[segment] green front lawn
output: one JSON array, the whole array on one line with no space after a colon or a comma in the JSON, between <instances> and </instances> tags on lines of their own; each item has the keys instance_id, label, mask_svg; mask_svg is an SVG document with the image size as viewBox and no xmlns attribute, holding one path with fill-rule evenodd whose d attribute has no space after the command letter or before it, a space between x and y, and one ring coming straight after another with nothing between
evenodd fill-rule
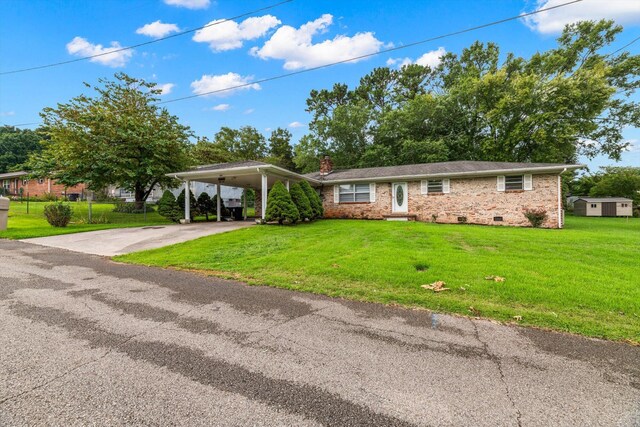
<instances>
[{"instance_id":1,"label":"green front lawn","mask_svg":"<svg viewBox=\"0 0 640 427\"><path fill-rule=\"evenodd\" d=\"M640 343L640 220L632 219L567 217L566 229L562 230L372 221L328 220L291 227L258 226L208 237L168 247L116 257L118 261L193 270L205 270L207 274L238 279L253 284L262 284L347 298L425 308L437 311L485 317L617 340ZM438 280L445 281L451 290L435 293L420 287ZM506 277L504 282L489 281L484 278L491 275Z\"/></svg>"},{"instance_id":2,"label":"green front lawn","mask_svg":"<svg viewBox=\"0 0 640 427\"><path fill-rule=\"evenodd\" d=\"M146 220L144 214L126 214L113 212L114 205L109 203L93 203L92 208L92 219L106 218L109 223L97 224L87 224L88 216L88 202L69 202L73 209L73 216L72 221L67 227L61 228L52 227L46 220L43 213L44 207L53 202L29 202L29 213L27 213L27 203L12 201L10 205L8 224L8 229L0 232L0 238L21 239L73 233L114 228L130 227L159 224L165 224L169 222L155 212L147 213Z\"/></svg>"}]
</instances>

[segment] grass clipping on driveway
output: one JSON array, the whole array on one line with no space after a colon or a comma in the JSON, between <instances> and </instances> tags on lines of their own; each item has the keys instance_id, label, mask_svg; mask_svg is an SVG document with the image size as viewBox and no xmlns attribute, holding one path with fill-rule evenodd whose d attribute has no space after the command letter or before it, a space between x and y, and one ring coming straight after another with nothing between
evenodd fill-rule
<instances>
[{"instance_id":1,"label":"grass clipping on driveway","mask_svg":"<svg viewBox=\"0 0 640 427\"><path fill-rule=\"evenodd\" d=\"M640 219L568 217L565 230L430 224L425 223L342 220L327 220L293 227L259 226L204 238L163 248L116 257L118 261L209 272L213 275L246 281L251 284L261 284L352 299L424 308L436 311L484 317L634 343L640 343ZM445 292L434 292L423 287L442 280L449 289Z\"/></svg>"}]
</instances>

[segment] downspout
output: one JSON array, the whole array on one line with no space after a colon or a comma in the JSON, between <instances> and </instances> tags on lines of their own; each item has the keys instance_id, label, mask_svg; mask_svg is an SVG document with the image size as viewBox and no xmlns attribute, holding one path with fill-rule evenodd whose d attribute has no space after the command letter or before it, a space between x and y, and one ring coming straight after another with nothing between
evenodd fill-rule
<instances>
[{"instance_id":1,"label":"downspout","mask_svg":"<svg viewBox=\"0 0 640 427\"><path fill-rule=\"evenodd\" d=\"M563 215L562 203L561 182L561 175L565 172L566 172L567 169L566 166L558 176L558 225L559 229L563 229L562 213Z\"/></svg>"}]
</instances>

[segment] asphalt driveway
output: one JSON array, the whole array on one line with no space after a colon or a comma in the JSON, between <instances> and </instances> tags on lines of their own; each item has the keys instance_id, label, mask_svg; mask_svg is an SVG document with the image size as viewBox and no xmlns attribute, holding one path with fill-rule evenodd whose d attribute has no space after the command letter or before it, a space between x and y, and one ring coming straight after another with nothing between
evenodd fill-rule
<instances>
[{"instance_id":1,"label":"asphalt driveway","mask_svg":"<svg viewBox=\"0 0 640 427\"><path fill-rule=\"evenodd\" d=\"M439 426L640 425L640 348L625 345L471 319L339 300L265 287L255 287L187 273L117 264L103 258L11 241L0 242L0 425L305 425Z\"/></svg>"},{"instance_id":2,"label":"asphalt driveway","mask_svg":"<svg viewBox=\"0 0 640 427\"><path fill-rule=\"evenodd\" d=\"M26 239L22 242L63 249L89 254L107 256L120 255L143 250L158 248L195 239L206 236L244 228L254 225L253 221L225 221L221 222L202 222L177 225L159 225L142 227L120 228L45 237Z\"/></svg>"}]
</instances>

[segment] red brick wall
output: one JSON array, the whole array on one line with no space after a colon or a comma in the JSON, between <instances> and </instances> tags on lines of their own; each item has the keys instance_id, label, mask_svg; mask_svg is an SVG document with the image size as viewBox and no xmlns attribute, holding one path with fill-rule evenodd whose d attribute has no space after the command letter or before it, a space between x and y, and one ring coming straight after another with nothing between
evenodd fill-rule
<instances>
[{"instance_id":1,"label":"red brick wall","mask_svg":"<svg viewBox=\"0 0 640 427\"><path fill-rule=\"evenodd\" d=\"M458 223L458 217L467 217L467 223L493 225L528 226L529 224L523 213L525 209L546 209L548 217L544 226L550 228L557 228L559 211L558 200L558 175L533 175L533 191L515 191L499 192L496 188L496 177L450 179L450 193L421 195L420 181L408 182L408 215L415 215L418 221L432 221L435 214L437 223ZM325 218L346 218L379 219L392 213L391 184L378 182L376 186L376 203L356 203L338 204L334 203L333 184L323 187L322 194ZM503 217L503 221L497 222L492 219L498 216Z\"/></svg>"},{"instance_id":2,"label":"red brick wall","mask_svg":"<svg viewBox=\"0 0 640 427\"><path fill-rule=\"evenodd\" d=\"M14 179L16 178L10 180L10 185L9 192L12 194L18 195L20 191L20 188L24 188L23 193L25 197L28 193L30 197L37 197L49 193L51 193L59 197L72 193L82 194L85 189L85 184L79 184L68 188L51 180L44 178L41 183L39 179L29 179L25 184L22 178Z\"/></svg>"}]
</instances>

